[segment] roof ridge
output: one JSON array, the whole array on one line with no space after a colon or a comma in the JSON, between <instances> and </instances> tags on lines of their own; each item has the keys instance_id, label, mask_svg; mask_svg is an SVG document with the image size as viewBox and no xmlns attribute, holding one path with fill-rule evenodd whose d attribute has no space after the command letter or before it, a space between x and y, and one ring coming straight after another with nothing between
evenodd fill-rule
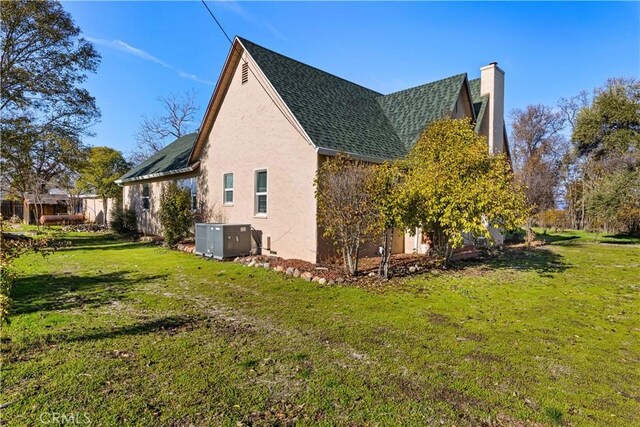
<instances>
[{"instance_id":1,"label":"roof ridge","mask_svg":"<svg viewBox=\"0 0 640 427\"><path fill-rule=\"evenodd\" d=\"M381 96L381 93L357 83L342 77L336 75L329 72L303 62L265 47L245 38L236 35L236 38L242 42L240 43L248 42L258 47L268 51L272 53L287 59L305 66L323 73L335 78L342 80L355 86L357 86L370 92L374 95Z\"/></svg>"}]
</instances>

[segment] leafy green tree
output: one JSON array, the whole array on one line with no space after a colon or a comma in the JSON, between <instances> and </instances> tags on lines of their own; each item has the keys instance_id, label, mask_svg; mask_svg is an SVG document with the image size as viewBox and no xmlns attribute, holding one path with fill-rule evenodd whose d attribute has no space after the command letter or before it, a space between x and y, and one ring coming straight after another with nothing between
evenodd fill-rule
<instances>
[{"instance_id":1,"label":"leafy green tree","mask_svg":"<svg viewBox=\"0 0 640 427\"><path fill-rule=\"evenodd\" d=\"M640 170L622 170L602 176L589 194L588 205L589 211L602 226L605 232L616 230L625 229L631 234L640 234Z\"/></svg>"},{"instance_id":2,"label":"leafy green tree","mask_svg":"<svg viewBox=\"0 0 640 427\"><path fill-rule=\"evenodd\" d=\"M581 155L591 155L597 159L633 152L637 153L640 148L640 81L633 79L616 78L609 79L603 88L596 89L593 102L578 113L572 137Z\"/></svg>"},{"instance_id":3,"label":"leafy green tree","mask_svg":"<svg viewBox=\"0 0 640 427\"><path fill-rule=\"evenodd\" d=\"M406 158L401 163L407 174L398 189L398 223L407 228L421 227L432 233L434 250L447 262L455 248L463 245L463 234L468 233L476 237L490 238L489 227L505 230L513 229L522 225L527 215L523 193L514 183L509 163L504 155L494 156L489 154L486 139L474 132L471 122L467 119L448 119L432 122Z\"/></svg>"},{"instance_id":4,"label":"leafy green tree","mask_svg":"<svg viewBox=\"0 0 640 427\"><path fill-rule=\"evenodd\" d=\"M74 169L81 160L83 149L81 137L89 133L89 127L99 119L99 112L94 99L81 85L86 81L87 73L96 71L100 58L92 44L82 38L80 30L58 1L20 1L2 2L2 18L0 24L0 78L2 82L2 90L0 94L0 136L2 140L0 155L3 188L23 198L27 192L43 193L51 180L68 169Z\"/></svg>"},{"instance_id":5,"label":"leafy green tree","mask_svg":"<svg viewBox=\"0 0 640 427\"><path fill-rule=\"evenodd\" d=\"M77 184L80 190L93 192L102 199L105 213L104 224L107 224L108 198L120 198L122 190L114 181L129 170L129 166L120 151L107 147L93 147L89 149L86 163L80 169L80 174Z\"/></svg>"},{"instance_id":6,"label":"leafy green tree","mask_svg":"<svg viewBox=\"0 0 640 427\"><path fill-rule=\"evenodd\" d=\"M640 81L632 78L615 78L607 81L604 87L596 89L591 103L587 103L576 116L572 136L578 159L582 163L580 181L583 217L592 229L603 229L607 231L626 231L634 233L639 232L638 227L637 207L640 206L640 194L637 177L640 169Z\"/></svg>"},{"instance_id":7,"label":"leafy green tree","mask_svg":"<svg viewBox=\"0 0 640 427\"><path fill-rule=\"evenodd\" d=\"M191 207L191 194L188 189L179 187L176 182L172 182L164 187L161 197L159 215L161 225L162 225L165 242L171 247L189 235L193 223L194 217Z\"/></svg>"}]
</instances>

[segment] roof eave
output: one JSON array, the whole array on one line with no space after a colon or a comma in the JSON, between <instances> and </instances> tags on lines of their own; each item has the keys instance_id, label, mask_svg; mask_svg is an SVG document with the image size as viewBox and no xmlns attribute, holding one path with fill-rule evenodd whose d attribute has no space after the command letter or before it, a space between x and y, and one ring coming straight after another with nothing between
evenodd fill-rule
<instances>
[{"instance_id":1,"label":"roof eave","mask_svg":"<svg viewBox=\"0 0 640 427\"><path fill-rule=\"evenodd\" d=\"M344 154L351 158L371 163L383 163L387 161L393 160L394 159L374 156L363 155L361 154L326 148L322 147L318 147L316 150L317 154L321 155L332 156L336 156L340 154Z\"/></svg>"},{"instance_id":2,"label":"roof eave","mask_svg":"<svg viewBox=\"0 0 640 427\"><path fill-rule=\"evenodd\" d=\"M183 174L195 171L199 166L201 162L198 161L186 167L169 171L155 173L138 176L129 178L119 179L113 182L119 185L132 182L149 180L163 177Z\"/></svg>"}]
</instances>

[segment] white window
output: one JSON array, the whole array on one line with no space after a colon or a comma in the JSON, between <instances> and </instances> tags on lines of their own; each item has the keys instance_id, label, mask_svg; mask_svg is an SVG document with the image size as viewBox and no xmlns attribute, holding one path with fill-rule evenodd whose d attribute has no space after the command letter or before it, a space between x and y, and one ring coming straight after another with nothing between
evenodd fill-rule
<instances>
[{"instance_id":1,"label":"white window","mask_svg":"<svg viewBox=\"0 0 640 427\"><path fill-rule=\"evenodd\" d=\"M267 170L259 170L255 172L255 211L256 215L266 216L267 212Z\"/></svg>"},{"instance_id":2,"label":"white window","mask_svg":"<svg viewBox=\"0 0 640 427\"><path fill-rule=\"evenodd\" d=\"M180 187L189 190L190 194L190 205L192 211L196 211L198 207L197 204L197 178L187 178L175 182Z\"/></svg>"},{"instance_id":3,"label":"white window","mask_svg":"<svg viewBox=\"0 0 640 427\"><path fill-rule=\"evenodd\" d=\"M223 175L223 189L224 187L223 203L226 205L233 205L233 173L228 173Z\"/></svg>"},{"instance_id":4,"label":"white window","mask_svg":"<svg viewBox=\"0 0 640 427\"><path fill-rule=\"evenodd\" d=\"M143 185L142 196L142 206L143 210L149 210L150 206L150 189L149 184L145 184Z\"/></svg>"}]
</instances>

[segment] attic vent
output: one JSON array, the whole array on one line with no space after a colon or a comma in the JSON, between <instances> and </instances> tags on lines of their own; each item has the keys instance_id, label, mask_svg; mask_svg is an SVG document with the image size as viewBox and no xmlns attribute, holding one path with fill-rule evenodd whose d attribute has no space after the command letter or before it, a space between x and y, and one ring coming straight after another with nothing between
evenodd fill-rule
<instances>
[{"instance_id":1,"label":"attic vent","mask_svg":"<svg viewBox=\"0 0 640 427\"><path fill-rule=\"evenodd\" d=\"M248 82L248 63L246 62L245 61L242 65L242 73L241 80L242 84L244 84Z\"/></svg>"}]
</instances>

